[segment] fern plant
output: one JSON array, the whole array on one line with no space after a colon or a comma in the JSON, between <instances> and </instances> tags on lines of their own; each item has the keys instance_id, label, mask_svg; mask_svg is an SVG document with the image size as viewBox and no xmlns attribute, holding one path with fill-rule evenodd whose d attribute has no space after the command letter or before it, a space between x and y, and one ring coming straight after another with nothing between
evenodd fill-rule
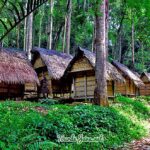
<instances>
[{"instance_id":1,"label":"fern plant","mask_svg":"<svg viewBox=\"0 0 150 150\"><path fill-rule=\"evenodd\" d=\"M12 2L8 0L4 0L1 2L0 9L0 15L3 11L8 12L10 12L11 16L9 18L8 15L5 19L1 19L0 17L0 29L2 25L3 26L5 30L4 29L3 35L0 35L0 42L2 42L2 41L6 36L9 32L10 32L22 21L29 15L33 12L43 4L47 2L49 0L27 0L27 7L24 6L23 2L15 2L15 4Z\"/></svg>"}]
</instances>

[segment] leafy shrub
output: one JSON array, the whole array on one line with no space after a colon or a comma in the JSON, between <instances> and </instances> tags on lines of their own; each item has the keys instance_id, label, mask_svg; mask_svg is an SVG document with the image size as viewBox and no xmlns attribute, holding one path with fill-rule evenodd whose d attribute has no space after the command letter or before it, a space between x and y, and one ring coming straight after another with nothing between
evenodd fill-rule
<instances>
[{"instance_id":1,"label":"leafy shrub","mask_svg":"<svg viewBox=\"0 0 150 150\"><path fill-rule=\"evenodd\" d=\"M55 104L45 104L26 102L14 102L8 101L0 103L0 143L0 149L30 149L28 150L37 149L47 150L50 149L59 149L63 150L68 149L72 150L73 149L77 150L84 149L105 149L116 148L120 145L133 139L138 138L146 134L146 129L140 123L148 119L149 109L145 104L139 101L133 100L129 98L121 97L117 97L117 103L108 108L90 105L78 105L74 106ZM62 135L70 137L72 135L77 136L83 133L83 136L94 137L101 137L101 140L95 143L60 143L57 136ZM36 110L37 106L45 110L44 113Z\"/></svg>"},{"instance_id":2,"label":"leafy shrub","mask_svg":"<svg viewBox=\"0 0 150 150\"><path fill-rule=\"evenodd\" d=\"M143 104L145 103L138 101L140 100L135 99L134 101L133 99L126 97L120 96L116 98L116 101L121 103L124 104L125 104L124 107L124 109L128 109L130 112L130 110L134 112L135 116L139 116L137 117L148 119L150 115L150 109L146 106L149 104Z\"/></svg>"}]
</instances>

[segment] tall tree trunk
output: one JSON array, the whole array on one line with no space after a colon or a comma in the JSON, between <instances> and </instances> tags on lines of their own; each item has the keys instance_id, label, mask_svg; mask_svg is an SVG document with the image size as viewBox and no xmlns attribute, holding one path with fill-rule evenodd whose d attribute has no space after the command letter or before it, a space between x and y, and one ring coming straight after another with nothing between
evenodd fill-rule
<instances>
[{"instance_id":1,"label":"tall tree trunk","mask_svg":"<svg viewBox=\"0 0 150 150\"><path fill-rule=\"evenodd\" d=\"M84 0L83 6L84 12L86 9L86 1L88 0Z\"/></svg>"},{"instance_id":2,"label":"tall tree trunk","mask_svg":"<svg viewBox=\"0 0 150 150\"><path fill-rule=\"evenodd\" d=\"M19 50L20 46L20 23L17 27L17 32L16 30L17 34L16 32L17 36L17 44L16 45Z\"/></svg>"},{"instance_id":3,"label":"tall tree trunk","mask_svg":"<svg viewBox=\"0 0 150 150\"><path fill-rule=\"evenodd\" d=\"M109 22L109 9L108 0L106 0L105 3L105 34L106 38L105 36L105 41L106 55L106 59L108 56L108 52L109 54L108 49L108 43L109 45L108 41L109 43L108 36Z\"/></svg>"},{"instance_id":4,"label":"tall tree trunk","mask_svg":"<svg viewBox=\"0 0 150 150\"><path fill-rule=\"evenodd\" d=\"M134 32L135 32L134 29L134 18L132 16L132 35L131 39L132 41L131 45L132 53L132 67L134 71L135 67L135 44L134 46L135 40L135 39L134 35L135 37Z\"/></svg>"},{"instance_id":5,"label":"tall tree trunk","mask_svg":"<svg viewBox=\"0 0 150 150\"><path fill-rule=\"evenodd\" d=\"M44 6L42 6L40 13L41 16L40 17L39 30L39 36L38 43L38 47L41 47L41 43L42 29L42 24L44 13Z\"/></svg>"},{"instance_id":6,"label":"tall tree trunk","mask_svg":"<svg viewBox=\"0 0 150 150\"><path fill-rule=\"evenodd\" d=\"M49 19L48 32L48 36L49 34L48 39L48 49L52 49L52 39L53 25L53 9L54 5L53 0L50 0L50 15Z\"/></svg>"},{"instance_id":7,"label":"tall tree trunk","mask_svg":"<svg viewBox=\"0 0 150 150\"><path fill-rule=\"evenodd\" d=\"M71 27L71 21L72 7L72 0L68 0L67 5L67 14L65 20L66 23L65 24L66 26L64 31L65 35L64 33L65 37L65 39L64 48L65 46L64 51L65 53L70 54L70 41Z\"/></svg>"},{"instance_id":8,"label":"tall tree trunk","mask_svg":"<svg viewBox=\"0 0 150 150\"><path fill-rule=\"evenodd\" d=\"M93 34L92 47L92 52L95 52L95 44L96 32L95 24L95 20L94 18L94 23Z\"/></svg>"},{"instance_id":9,"label":"tall tree trunk","mask_svg":"<svg viewBox=\"0 0 150 150\"><path fill-rule=\"evenodd\" d=\"M118 43L119 47L119 62L121 62L122 58L122 40L121 31L119 34L119 39Z\"/></svg>"},{"instance_id":10,"label":"tall tree trunk","mask_svg":"<svg viewBox=\"0 0 150 150\"><path fill-rule=\"evenodd\" d=\"M61 33L63 29L65 22L62 22L59 27L57 31L58 32L55 32L54 40L52 41L54 41L53 44L52 48L55 49L56 49L57 44L60 38ZM64 49L63 50L64 52Z\"/></svg>"},{"instance_id":11,"label":"tall tree trunk","mask_svg":"<svg viewBox=\"0 0 150 150\"><path fill-rule=\"evenodd\" d=\"M65 47L66 49L66 22L67 20L65 15L65 23L64 27L63 40L63 52L65 53L66 52Z\"/></svg>"},{"instance_id":12,"label":"tall tree trunk","mask_svg":"<svg viewBox=\"0 0 150 150\"><path fill-rule=\"evenodd\" d=\"M26 43L27 29L27 16L24 21L24 44L23 49L24 47L24 51L26 51ZM25 8L27 8L27 1L25 1ZM26 13L26 12L25 11L25 13Z\"/></svg>"},{"instance_id":13,"label":"tall tree trunk","mask_svg":"<svg viewBox=\"0 0 150 150\"><path fill-rule=\"evenodd\" d=\"M26 41L26 49L28 56L29 59L31 59L31 55L32 43L32 36L33 32L32 34L33 22L33 13L32 13L28 16L27 21L27 33L26 38L27 36Z\"/></svg>"},{"instance_id":14,"label":"tall tree trunk","mask_svg":"<svg viewBox=\"0 0 150 150\"><path fill-rule=\"evenodd\" d=\"M106 24L108 18L106 17L108 12L108 0L102 0L101 5L99 4L99 0L97 0L97 7L95 16L96 24L95 22L96 28L96 39L95 43L96 53L96 72L95 70L96 78L96 86L94 95L95 103L96 104L104 106L108 106L107 89L107 82L106 77L107 71L106 67L107 53L107 48L106 43L107 37L107 28L106 30L107 22Z\"/></svg>"},{"instance_id":15,"label":"tall tree trunk","mask_svg":"<svg viewBox=\"0 0 150 150\"><path fill-rule=\"evenodd\" d=\"M122 31L123 27L123 22L125 18L126 13L125 12L126 9L123 7L127 6L125 5L126 3L127 2L123 0L122 2L121 0L120 7L120 11L119 16L120 20L118 26L119 26L116 33L116 40L114 48L114 59L118 59L119 62L122 62L122 33L123 29Z\"/></svg>"},{"instance_id":16,"label":"tall tree trunk","mask_svg":"<svg viewBox=\"0 0 150 150\"><path fill-rule=\"evenodd\" d=\"M144 61L144 50L143 43L141 43L141 47L142 55L142 71L144 72L145 67L144 64L145 66Z\"/></svg>"}]
</instances>

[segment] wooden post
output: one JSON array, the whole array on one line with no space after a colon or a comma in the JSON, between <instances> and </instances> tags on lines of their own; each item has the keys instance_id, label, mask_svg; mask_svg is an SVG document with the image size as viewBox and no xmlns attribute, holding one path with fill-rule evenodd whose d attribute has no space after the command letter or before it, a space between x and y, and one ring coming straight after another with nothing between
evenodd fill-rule
<instances>
[{"instance_id":1,"label":"wooden post","mask_svg":"<svg viewBox=\"0 0 150 150\"><path fill-rule=\"evenodd\" d=\"M112 82L112 87L113 93L113 97L115 97L115 83L117 82L113 81Z\"/></svg>"},{"instance_id":2,"label":"wooden post","mask_svg":"<svg viewBox=\"0 0 150 150\"><path fill-rule=\"evenodd\" d=\"M73 76L73 88L74 92L73 90L74 96L75 98L76 95L76 91L75 82L75 78Z\"/></svg>"},{"instance_id":3,"label":"wooden post","mask_svg":"<svg viewBox=\"0 0 150 150\"><path fill-rule=\"evenodd\" d=\"M125 83L126 96L127 96L127 82ZM126 80L127 81L127 80Z\"/></svg>"},{"instance_id":4,"label":"wooden post","mask_svg":"<svg viewBox=\"0 0 150 150\"><path fill-rule=\"evenodd\" d=\"M87 99L87 77L88 76L84 75L84 89L85 99Z\"/></svg>"},{"instance_id":5,"label":"wooden post","mask_svg":"<svg viewBox=\"0 0 150 150\"><path fill-rule=\"evenodd\" d=\"M50 96L52 96L53 99L53 92L52 85L52 81L53 80L49 79L49 92Z\"/></svg>"}]
</instances>

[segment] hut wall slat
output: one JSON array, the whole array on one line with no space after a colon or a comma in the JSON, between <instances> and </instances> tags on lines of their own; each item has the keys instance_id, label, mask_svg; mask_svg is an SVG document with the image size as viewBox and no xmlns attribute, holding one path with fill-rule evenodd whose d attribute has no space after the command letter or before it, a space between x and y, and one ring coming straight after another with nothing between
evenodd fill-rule
<instances>
[{"instance_id":1,"label":"hut wall slat","mask_svg":"<svg viewBox=\"0 0 150 150\"><path fill-rule=\"evenodd\" d=\"M149 82L148 78L144 75L141 79L145 84L146 82L149 83Z\"/></svg>"},{"instance_id":2,"label":"hut wall slat","mask_svg":"<svg viewBox=\"0 0 150 150\"><path fill-rule=\"evenodd\" d=\"M84 58L81 58L77 60L73 65L71 69L71 72L83 71L88 70L92 70L93 69L91 65L88 61L88 60Z\"/></svg>"},{"instance_id":3,"label":"hut wall slat","mask_svg":"<svg viewBox=\"0 0 150 150\"><path fill-rule=\"evenodd\" d=\"M140 87L140 95L145 96L149 96L150 94L150 83L148 82L143 83L146 85Z\"/></svg>"},{"instance_id":4,"label":"hut wall slat","mask_svg":"<svg viewBox=\"0 0 150 150\"><path fill-rule=\"evenodd\" d=\"M32 83L26 83L25 86L25 91L37 91L37 87L36 84Z\"/></svg>"},{"instance_id":5,"label":"hut wall slat","mask_svg":"<svg viewBox=\"0 0 150 150\"><path fill-rule=\"evenodd\" d=\"M82 78L80 75L80 77L76 76L75 81L75 85L76 93L74 94L76 98L77 97L82 97L86 98L86 96L87 95L88 98L90 96L94 97L95 83L95 76L87 76L86 79L86 85L85 82L85 77L83 74ZM113 88L113 83L112 81L108 81L107 84L108 84L107 87L108 96L111 97L114 95ZM86 90L86 95L85 94L85 88Z\"/></svg>"},{"instance_id":6,"label":"hut wall slat","mask_svg":"<svg viewBox=\"0 0 150 150\"><path fill-rule=\"evenodd\" d=\"M9 84L1 83L0 86L0 98L3 99L11 98L22 97L23 95L24 90L24 86L19 84Z\"/></svg>"}]
</instances>

